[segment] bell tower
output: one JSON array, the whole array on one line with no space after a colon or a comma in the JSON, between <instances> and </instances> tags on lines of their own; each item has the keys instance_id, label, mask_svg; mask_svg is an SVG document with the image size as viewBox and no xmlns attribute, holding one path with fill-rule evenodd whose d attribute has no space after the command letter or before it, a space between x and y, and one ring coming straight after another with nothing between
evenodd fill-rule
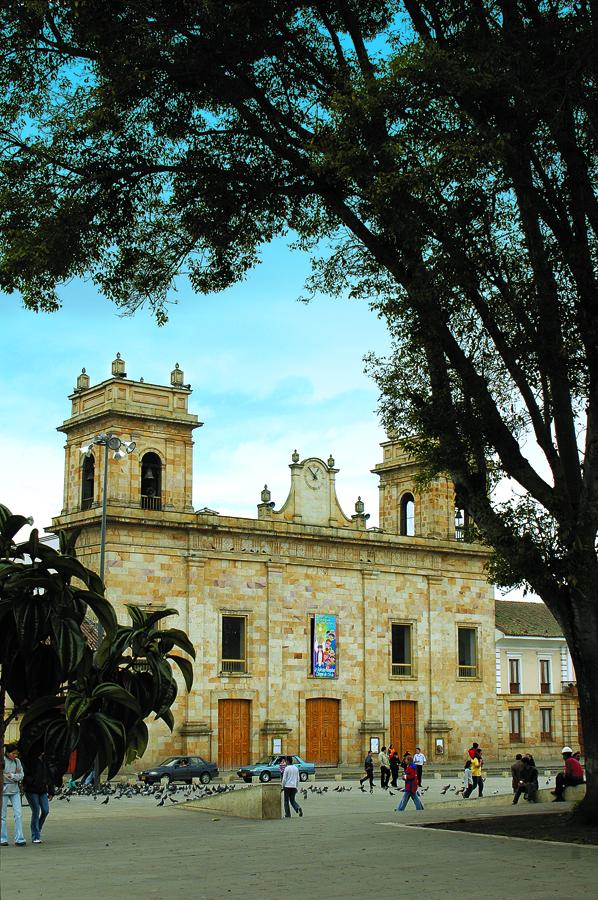
<instances>
[{"instance_id":1,"label":"bell tower","mask_svg":"<svg viewBox=\"0 0 598 900\"><path fill-rule=\"evenodd\" d=\"M455 505L454 486L448 477L438 477L423 488L418 485L419 465L409 454L398 440L389 440L381 444L383 451L383 461L375 466L372 472L380 477L379 492L380 527L386 531L408 536L449 540L455 540Z\"/></svg>"},{"instance_id":2,"label":"bell tower","mask_svg":"<svg viewBox=\"0 0 598 900\"><path fill-rule=\"evenodd\" d=\"M70 397L72 414L57 429L66 435L63 509L54 526L58 528L85 522L102 505L103 484L107 485L106 505L142 511L151 517L162 512L192 513L192 431L201 425L196 415L188 412L188 401L191 391L190 385L184 383L184 374L177 363L170 376L170 385L157 385L127 378L125 360L118 353L112 364L111 376L97 385L92 385L84 368ZM107 458L109 467L106 479L103 467ZM105 439L109 439L110 453L105 452Z\"/></svg>"}]
</instances>

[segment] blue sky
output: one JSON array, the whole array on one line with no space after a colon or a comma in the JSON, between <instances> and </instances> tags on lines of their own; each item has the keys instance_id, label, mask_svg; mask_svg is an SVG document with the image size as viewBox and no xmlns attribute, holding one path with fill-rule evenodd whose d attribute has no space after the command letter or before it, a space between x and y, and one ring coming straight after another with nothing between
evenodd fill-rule
<instances>
[{"instance_id":1,"label":"blue sky","mask_svg":"<svg viewBox=\"0 0 598 900\"><path fill-rule=\"evenodd\" d=\"M296 301L309 270L309 257L278 242L264 250L263 261L245 281L221 295L195 296L181 279L168 325L158 328L147 310L125 318L89 284L77 281L62 289L63 308L55 314L37 314L23 309L17 296L0 297L3 354L0 375L0 500L16 512L33 516L41 530L61 508L63 484L63 436L54 429L70 414L68 397L83 366L94 384L109 376L110 364L118 350L125 360L129 377L168 385L171 368L178 361L192 387L190 408L206 424L194 434L194 508L207 506L228 514L255 516L261 488L267 482L278 509L287 496L290 479L288 465L295 447L302 457L334 455L338 469L337 490L343 511L351 516L358 494L364 499L371 526L378 522L378 479L369 471L382 456L378 444L385 438L376 418L377 388L364 372L363 355L370 350L385 353L389 344L385 328L364 302L318 298L307 306Z\"/></svg>"}]
</instances>

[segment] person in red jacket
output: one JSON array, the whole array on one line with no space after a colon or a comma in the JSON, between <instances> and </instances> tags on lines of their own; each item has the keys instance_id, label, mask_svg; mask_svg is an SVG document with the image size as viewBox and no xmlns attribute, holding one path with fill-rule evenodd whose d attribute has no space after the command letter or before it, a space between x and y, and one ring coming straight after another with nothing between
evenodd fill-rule
<instances>
[{"instance_id":1,"label":"person in red jacket","mask_svg":"<svg viewBox=\"0 0 598 900\"><path fill-rule=\"evenodd\" d=\"M568 747L563 747L562 752L564 763L564 768L562 773L557 774L555 790L551 792L555 795L555 802L564 802L564 791L566 786L571 786L584 783L584 774L583 769L579 761L574 757L572 748Z\"/></svg>"},{"instance_id":2,"label":"person in red jacket","mask_svg":"<svg viewBox=\"0 0 598 900\"><path fill-rule=\"evenodd\" d=\"M395 811L399 812L404 810L409 800L412 799L417 810L423 810L424 808L418 792L419 786L416 766L413 763L411 755L407 754L406 759L407 764L404 772L405 786L403 796Z\"/></svg>"}]
</instances>

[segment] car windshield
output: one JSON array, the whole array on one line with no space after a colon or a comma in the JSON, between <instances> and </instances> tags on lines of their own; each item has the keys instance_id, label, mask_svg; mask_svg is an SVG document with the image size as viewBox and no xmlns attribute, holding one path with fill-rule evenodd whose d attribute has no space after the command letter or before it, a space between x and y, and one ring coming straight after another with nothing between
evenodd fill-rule
<instances>
[{"instance_id":1,"label":"car windshield","mask_svg":"<svg viewBox=\"0 0 598 900\"><path fill-rule=\"evenodd\" d=\"M177 757L170 757L165 760L158 765L165 767L168 766L173 766L178 762L179 758Z\"/></svg>"},{"instance_id":2,"label":"car windshield","mask_svg":"<svg viewBox=\"0 0 598 900\"><path fill-rule=\"evenodd\" d=\"M257 765L268 765L272 764L272 757L270 756L266 756L262 758L258 761Z\"/></svg>"}]
</instances>

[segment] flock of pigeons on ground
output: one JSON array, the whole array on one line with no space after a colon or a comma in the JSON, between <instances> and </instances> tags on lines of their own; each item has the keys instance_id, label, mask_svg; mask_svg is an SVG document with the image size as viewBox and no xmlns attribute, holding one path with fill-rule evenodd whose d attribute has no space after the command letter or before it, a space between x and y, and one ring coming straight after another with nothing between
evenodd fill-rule
<instances>
[{"instance_id":1,"label":"flock of pigeons on ground","mask_svg":"<svg viewBox=\"0 0 598 900\"><path fill-rule=\"evenodd\" d=\"M164 806L168 800L172 804L194 800L202 800L208 797L234 791L247 789L251 785L224 784L210 785L196 784L168 784L118 783L104 782L97 785L78 785L74 787L65 786L56 794L55 799L69 802L73 796L90 797L94 800L100 800L102 805L108 804L111 800L116 801L138 797L147 797L155 799L157 806ZM329 786L319 787L311 783L308 788L301 788L300 791L305 801L309 794L322 795L329 794ZM452 790L456 796L463 794L463 789L449 783L441 788L440 792L443 796ZM352 791L352 786L339 785L331 789L330 792L339 794ZM397 787L393 789L389 786L388 793L391 797L398 793L402 793L405 789ZM429 790L429 785L420 789L422 794ZM369 793L364 787L360 784L360 792ZM497 789L492 794L500 794Z\"/></svg>"},{"instance_id":2,"label":"flock of pigeons on ground","mask_svg":"<svg viewBox=\"0 0 598 900\"><path fill-rule=\"evenodd\" d=\"M149 797L157 800L157 806L164 806L167 800L172 803L185 802L192 800L202 800L208 797L233 791L239 786L235 784L227 784L210 786L201 784L156 784L150 785L139 783L119 783L103 782L98 785L79 785L75 787L64 786L55 796L55 800L65 800L69 803L72 797L90 797L94 800L101 799L101 805L107 805L111 800L115 801L137 797ZM239 788L243 789L249 785Z\"/></svg>"}]
</instances>

